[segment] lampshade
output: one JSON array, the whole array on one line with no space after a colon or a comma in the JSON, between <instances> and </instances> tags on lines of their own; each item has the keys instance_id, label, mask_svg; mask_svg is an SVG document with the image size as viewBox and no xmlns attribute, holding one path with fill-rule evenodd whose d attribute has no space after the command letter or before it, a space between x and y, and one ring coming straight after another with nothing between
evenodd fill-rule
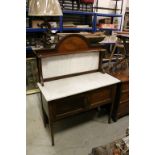
<instances>
[{"instance_id":1,"label":"lampshade","mask_svg":"<svg viewBox=\"0 0 155 155\"><path fill-rule=\"evenodd\" d=\"M29 0L29 16L60 16L62 15L62 11L59 3L58 0Z\"/></svg>"}]
</instances>

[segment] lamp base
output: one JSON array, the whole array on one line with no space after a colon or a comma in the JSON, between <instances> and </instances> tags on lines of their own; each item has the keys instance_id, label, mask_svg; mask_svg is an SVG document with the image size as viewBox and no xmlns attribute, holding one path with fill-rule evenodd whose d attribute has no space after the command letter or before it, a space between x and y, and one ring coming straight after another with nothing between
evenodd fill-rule
<instances>
[{"instance_id":1,"label":"lamp base","mask_svg":"<svg viewBox=\"0 0 155 155\"><path fill-rule=\"evenodd\" d=\"M53 40L51 40L51 38L53 35L53 33L51 31L51 26L46 18L45 18L43 23L41 24L39 24L37 25L43 29L45 29L47 30L43 32L43 35L41 41L43 45L44 48L50 48L53 44Z\"/></svg>"}]
</instances>

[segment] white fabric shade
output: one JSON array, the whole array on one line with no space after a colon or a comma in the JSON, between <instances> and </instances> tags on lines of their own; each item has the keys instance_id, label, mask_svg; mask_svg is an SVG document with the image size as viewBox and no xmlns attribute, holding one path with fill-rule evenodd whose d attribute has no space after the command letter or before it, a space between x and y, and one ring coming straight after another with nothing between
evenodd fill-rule
<instances>
[{"instance_id":1,"label":"white fabric shade","mask_svg":"<svg viewBox=\"0 0 155 155\"><path fill-rule=\"evenodd\" d=\"M59 3L58 0L30 0L29 3L29 16L60 16L62 15L62 11Z\"/></svg>"}]
</instances>

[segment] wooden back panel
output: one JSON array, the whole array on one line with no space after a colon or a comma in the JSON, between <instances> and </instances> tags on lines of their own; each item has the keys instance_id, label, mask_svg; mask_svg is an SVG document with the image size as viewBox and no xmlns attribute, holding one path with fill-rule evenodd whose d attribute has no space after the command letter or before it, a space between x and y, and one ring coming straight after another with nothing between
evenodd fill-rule
<instances>
[{"instance_id":1,"label":"wooden back panel","mask_svg":"<svg viewBox=\"0 0 155 155\"><path fill-rule=\"evenodd\" d=\"M102 53L104 50L100 47L92 47L84 36L77 34L73 34L65 37L60 40L56 46L55 49L43 49L34 51L37 57L40 81L42 85L44 81L54 80L57 79L72 76L83 74L85 73L99 71L101 68L102 57Z\"/></svg>"},{"instance_id":2,"label":"wooden back panel","mask_svg":"<svg viewBox=\"0 0 155 155\"><path fill-rule=\"evenodd\" d=\"M73 52L71 51L78 52L84 50L88 50L90 45L89 44L88 40L84 37L82 35L76 34L73 34L69 35L65 37L61 40L60 41L57 45L56 48L58 52L64 53Z\"/></svg>"}]
</instances>

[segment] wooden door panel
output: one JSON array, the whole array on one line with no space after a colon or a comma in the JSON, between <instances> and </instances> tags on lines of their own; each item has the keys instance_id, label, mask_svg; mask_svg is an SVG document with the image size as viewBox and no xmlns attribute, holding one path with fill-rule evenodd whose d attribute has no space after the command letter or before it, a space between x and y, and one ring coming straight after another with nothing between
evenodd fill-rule
<instances>
[{"instance_id":1,"label":"wooden door panel","mask_svg":"<svg viewBox=\"0 0 155 155\"><path fill-rule=\"evenodd\" d=\"M105 102L106 103L110 101L111 99L111 87L106 87L104 88L98 89L91 92L88 96L89 103L92 105L101 104L99 103L104 103Z\"/></svg>"},{"instance_id":2,"label":"wooden door panel","mask_svg":"<svg viewBox=\"0 0 155 155\"><path fill-rule=\"evenodd\" d=\"M83 111L85 106L85 99L83 95L75 95L77 96L73 96L62 99L57 100L52 103L52 107L54 108L54 113L55 117L63 117L74 114L75 113L77 113Z\"/></svg>"},{"instance_id":3,"label":"wooden door panel","mask_svg":"<svg viewBox=\"0 0 155 155\"><path fill-rule=\"evenodd\" d=\"M119 105L118 112L118 117L120 117L128 114L129 112L129 101L128 101L124 102L124 103Z\"/></svg>"},{"instance_id":4,"label":"wooden door panel","mask_svg":"<svg viewBox=\"0 0 155 155\"><path fill-rule=\"evenodd\" d=\"M122 83L122 91L127 90L129 90L129 82L126 82Z\"/></svg>"},{"instance_id":5,"label":"wooden door panel","mask_svg":"<svg viewBox=\"0 0 155 155\"><path fill-rule=\"evenodd\" d=\"M121 102L127 100L129 100L129 92L128 91L123 93L122 92L120 99Z\"/></svg>"}]
</instances>

